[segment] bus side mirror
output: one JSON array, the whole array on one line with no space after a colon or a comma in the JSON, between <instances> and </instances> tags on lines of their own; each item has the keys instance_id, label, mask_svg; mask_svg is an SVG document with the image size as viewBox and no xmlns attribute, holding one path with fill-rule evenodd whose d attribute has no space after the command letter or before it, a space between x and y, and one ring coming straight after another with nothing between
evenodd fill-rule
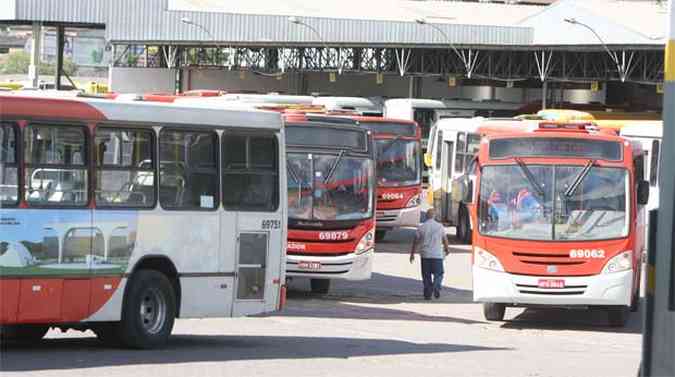
<instances>
[{"instance_id":1,"label":"bus side mirror","mask_svg":"<svg viewBox=\"0 0 675 377\"><path fill-rule=\"evenodd\" d=\"M427 168L431 168L432 166L432 155L429 153L425 153L424 156L424 163Z\"/></svg>"},{"instance_id":2,"label":"bus side mirror","mask_svg":"<svg viewBox=\"0 0 675 377\"><path fill-rule=\"evenodd\" d=\"M649 199L650 190L650 186L648 181L641 181L638 183L637 192L637 201L639 205L645 205L648 203Z\"/></svg>"}]
</instances>

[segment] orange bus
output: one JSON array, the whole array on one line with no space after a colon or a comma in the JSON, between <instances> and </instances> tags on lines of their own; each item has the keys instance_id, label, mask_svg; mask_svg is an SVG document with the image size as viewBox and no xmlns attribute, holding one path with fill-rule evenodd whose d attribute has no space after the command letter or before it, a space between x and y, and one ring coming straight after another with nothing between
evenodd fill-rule
<instances>
[{"instance_id":1,"label":"orange bus","mask_svg":"<svg viewBox=\"0 0 675 377\"><path fill-rule=\"evenodd\" d=\"M607 311L610 325L623 326L630 310L636 310L638 304L641 259L646 246L644 234L645 219L644 208L649 196L649 185L644 179L644 154L640 145L617 136L591 130L590 124L540 123L536 129L486 135L480 142L476 182L477 203L472 215L477 226L473 233L473 286L474 300L483 304L485 318L489 320L503 320L506 307L549 306L571 308L601 307Z\"/></svg>"}]
</instances>

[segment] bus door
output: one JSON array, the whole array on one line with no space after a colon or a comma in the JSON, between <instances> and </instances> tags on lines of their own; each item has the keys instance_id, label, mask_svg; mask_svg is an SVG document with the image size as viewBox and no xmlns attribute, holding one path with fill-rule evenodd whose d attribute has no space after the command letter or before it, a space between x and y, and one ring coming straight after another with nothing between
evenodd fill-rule
<instances>
[{"instance_id":1,"label":"bus door","mask_svg":"<svg viewBox=\"0 0 675 377\"><path fill-rule=\"evenodd\" d=\"M454 142L451 140L443 140L441 164L441 185L440 189L441 195L441 201L440 205L441 209L440 214L442 220L447 221L451 214L451 198L452 172L454 164Z\"/></svg>"},{"instance_id":2,"label":"bus door","mask_svg":"<svg viewBox=\"0 0 675 377\"><path fill-rule=\"evenodd\" d=\"M282 258L269 258L279 253L270 254L270 248L278 249L285 243L284 222L284 211L280 201L281 194L279 188L279 141L273 133L226 133L223 143L223 198L225 209L222 220L221 242L222 250L221 262L225 270L234 272L234 293L232 311L234 317L259 312L265 308L265 301L271 310L276 306L279 289L282 264Z\"/></svg>"}]
</instances>

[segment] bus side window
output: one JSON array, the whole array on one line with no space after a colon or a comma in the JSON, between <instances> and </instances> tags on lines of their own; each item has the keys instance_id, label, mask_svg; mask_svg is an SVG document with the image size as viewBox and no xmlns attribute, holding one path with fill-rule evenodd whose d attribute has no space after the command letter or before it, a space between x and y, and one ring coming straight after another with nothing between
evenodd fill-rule
<instances>
[{"instance_id":1,"label":"bus side window","mask_svg":"<svg viewBox=\"0 0 675 377\"><path fill-rule=\"evenodd\" d=\"M640 155L634 158L635 172L635 181L636 185L640 183L638 182L644 181L645 177L644 170L645 172L645 160L644 155Z\"/></svg>"},{"instance_id":2,"label":"bus side window","mask_svg":"<svg viewBox=\"0 0 675 377\"><path fill-rule=\"evenodd\" d=\"M88 191L86 139L85 128L79 126L39 125L31 124L25 129L24 138L26 167L25 172L25 197L29 205L48 206L85 206L88 201Z\"/></svg>"},{"instance_id":3,"label":"bus side window","mask_svg":"<svg viewBox=\"0 0 675 377\"><path fill-rule=\"evenodd\" d=\"M242 211L254 211L273 212L277 210L279 204L278 155L279 151L276 137L272 135L247 135L225 134L223 141L223 190L222 194L224 207L229 210Z\"/></svg>"},{"instance_id":4,"label":"bus side window","mask_svg":"<svg viewBox=\"0 0 675 377\"><path fill-rule=\"evenodd\" d=\"M653 140L652 143L651 155L650 164L650 178L649 176L650 185L654 187L658 185L658 180L660 156L660 140Z\"/></svg>"},{"instance_id":5,"label":"bus side window","mask_svg":"<svg viewBox=\"0 0 675 377\"><path fill-rule=\"evenodd\" d=\"M464 170L466 147L466 133L460 131L457 135L457 142L455 148L456 148L455 159L455 173L462 173Z\"/></svg>"},{"instance_id":6,"label":"bus side window","mask_svg":"<svg viewBox=\"0 0 675 377\"><path fill-rule=\"evenodd\" d=\"M441 169L442 156L443 136L443 131L439 130L436 135L436 159L435 163L436 165L436 169L439 170Z\"/></svg>"},{"instance_id":7,"label":"bus side window","mask_svg":"<svg viewBox=\"0 0 675 377\"><path fill-rule=\"evenodd\" d=\"M16 127L10 124L0 124L0 208L18 205L18 164L16 144L17 136Z\"/></svg>"},{"instance_id":8,"label":"bus side window","mask_svg":"<svg viewBox=\"0 0 675 377\"><path fill-rule=\"evenodd\" d=\"M96 164L96 201L97 207L136 207L145 208L154 207L155 201L155 177L154 134L153 130L134 130L121 128L103 127L96 128L94 147Z\"/></svg>"},{"instance_id":9,"label":"bus side window","mask_svg":"<svg viewBox=\"0 0 675 377\"><path fill-rule=\"evenodd\" d=\"M202 132L165 129L160 131L159 146L160 165L159 184L159 197L162 207L169 209L213 210L219 206L219 189L217 153L218 137L215 132Z\"/></svg>"}]
</instances>

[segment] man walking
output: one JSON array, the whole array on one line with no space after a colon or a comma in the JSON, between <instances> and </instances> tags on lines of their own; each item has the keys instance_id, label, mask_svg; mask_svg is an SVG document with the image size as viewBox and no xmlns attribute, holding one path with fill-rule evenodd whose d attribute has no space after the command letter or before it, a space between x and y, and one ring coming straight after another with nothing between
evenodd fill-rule
<instances>
[{"instance_id":1,"label":"man walking","mask_svg":"<svg viewBox=\"0 0 675 377\"><path fill-rule=\"evenodd\" d=\"M420 243L421 268L424 290L424 296L425 300L430 300L433 292L434 297L438 299L440 295L444 271L443 260L445 256L449 253L449 247L445 232L444 226L435 220L435 210L432 208L427 210L426 215L426 221L418 226L416 236L410 254L410 263L413 263L415 253Z\"/></svg>"}]
</instances>

